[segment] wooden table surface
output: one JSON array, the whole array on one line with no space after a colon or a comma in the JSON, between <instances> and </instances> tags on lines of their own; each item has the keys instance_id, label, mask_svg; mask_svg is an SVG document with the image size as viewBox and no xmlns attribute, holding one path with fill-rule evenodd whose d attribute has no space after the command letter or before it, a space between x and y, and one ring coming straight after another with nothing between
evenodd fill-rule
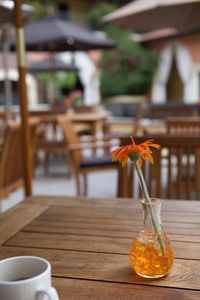
<instances>
[{"instance_id":1,"label":"wooden table surface","mask_svg":"<svg viewBox=\"0 0 200 300\"><path fill-rule=\"evenodd\" d=\"M141 229L142 223L142 210L139 200L127 199L99 199L95 198L35 196L27 199L25 201L0 215L0 259L18 255L34 255L43 257L49 260L52 265L53 284L57 289L61 300L103 300L129 299L133 300L160 299L180 300L200 299L200 201L164 201L162 212L163 225L170 238L174 248L175 260L172 270L167 277L155 280L144 279L135 274L131 268L128 259L128 254L131 242L137 231Z\"/></svg>"},{"instance_id":2,"label":"wooden table surface","mask_svg":"<svg viewBox=\"0 0 200 300\"><path fill-rule=\"evenodd\" d=\"M73 121L81 122L82 121L89 121L87 122L94 121L101 121L103 119L107 118L109 116L109 112L105 111L98 111L96 112L86 112L82 113L70 112L69 114Z\"/></svg>"},{"instance_id":3,"label":"wooden table surface","mask_svg":"<svg viewBox=\"0 0 200 300\"><path fill-rule=\"evenodd\" d=\"M102 131L104 127L104 125L103 127L105 121L106 121L110 114L106 111L99 111L95 112L77 113L70 112L69 115L72 121L76 123L82 123L90 125L91 135L96 136L97 132L97 125L100 124L101 126Z\"/></svg>"}]
</instances>

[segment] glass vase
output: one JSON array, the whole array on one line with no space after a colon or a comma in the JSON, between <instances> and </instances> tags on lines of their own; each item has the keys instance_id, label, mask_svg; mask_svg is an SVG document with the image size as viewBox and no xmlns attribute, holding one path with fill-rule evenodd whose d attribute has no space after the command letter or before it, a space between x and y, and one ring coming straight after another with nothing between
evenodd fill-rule
<instances>
[{"instance_id":1,"label":"glass vase","mask_svg":"<svg viewBox=\"0 0 200 300\"><path fill-rule=\"evenodd\" d=\"M161 212L162 200L160 199L151 198L151 204L147 204L143 199L142 201L143 213L143 228L139 233L136 239L133 240L130 251L130 262L135 272L139 275L143 277L150 278L159 278L167 275L173 263L174 256L172 247L168 238L162 227L160 215ZM152 210L160 231L156 233L152 221Z\"/></svg>"}]
</instances>

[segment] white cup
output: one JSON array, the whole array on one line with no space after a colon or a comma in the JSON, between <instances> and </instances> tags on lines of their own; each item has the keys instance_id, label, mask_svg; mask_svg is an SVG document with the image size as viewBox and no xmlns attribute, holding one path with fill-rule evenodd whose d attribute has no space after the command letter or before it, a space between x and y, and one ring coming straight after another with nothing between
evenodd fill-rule
<instances>
[{"instance_id":1,"label":"white cup","mask_svg":"<svg viewBox=\"0 0 200 300\"><path fill-rule=\"evenodd\" d=\"M59 300L58 294L55 289L51 285L51 267L50 263L46 260L42 258L33 256L19 256L0 260L0 299L3 300Z\"/></svg>"}]
</instances>

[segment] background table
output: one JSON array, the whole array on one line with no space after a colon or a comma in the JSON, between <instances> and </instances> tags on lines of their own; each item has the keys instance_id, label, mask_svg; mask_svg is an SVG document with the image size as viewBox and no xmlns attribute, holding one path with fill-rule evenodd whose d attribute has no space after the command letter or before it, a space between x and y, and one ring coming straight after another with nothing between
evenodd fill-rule
<instances>
[{"instance_id":1,"label":"background table","mask_svg":"<svg viewBox=\"0 0 200 300\"><path fill-rule=\"evenodd\" d=\"M105 111L98 111L96 112L80 113L76 113L70 112L69 115L71 119L74 123L79 123L88 124L90 128L91 134L92 136L96 136L97 132L98 126L99 125L102 131L104 128L104 124L107 119L109 116L110 115L109 112Z\"/></svg>"},{"instance_id":2,"label":"background table","mask_svg":"<svg viewBox=\"0 0 200 300\"><path fill-rule=\"evenodd\" d=\"M136 275L130 266L128 259L129 248L134 234L141 229L142 211L139 200L127 199L101 199L62 197L45 197L39 196L30 198L10 210L0 215L0 258L22 255L36 255L48 259L52 265L53 284L57 289L61 300L86 300L135 299L139 300L160 299L180 300L200 299L200 201L164 201L162 213L163 224L173 244L176 258L173 268L167 277L157 280L144 279Z\"/></svg>"}]
</instances>

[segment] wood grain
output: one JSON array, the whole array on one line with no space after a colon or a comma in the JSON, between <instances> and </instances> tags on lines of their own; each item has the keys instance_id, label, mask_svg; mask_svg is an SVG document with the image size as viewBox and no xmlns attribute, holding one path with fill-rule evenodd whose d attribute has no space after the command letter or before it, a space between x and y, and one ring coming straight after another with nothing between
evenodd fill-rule
<instances>
[{"instance_id":1,"label":"wood grain","mask_svg":"<svg viewBox=\"0 0 200 300\"><path fill-rule=\"evenodd\" d=\"M133 204L132 207L118 207L117 205L114 207L105 206L103 207L97 207L94 205L87 206L87 209L85 209L84 202L79 206L69 206L65 209L61 206L54 205L50 207L46 213L42 215L42 219L59 220L66 218L81 217L85 217L91 219L102 218L110 222L118 222L119 226L121 224L121 220L126 220L133 221L137 220L142 222L142 209L140 204L138 207ZM178 213L173 211L168 211L163 209L162 214L161 212L162 221L169 223L173 222L178 223L200 223L199 212L194 210L193 212L181 211L181 208ZM189 226L187 224L185 227Z\"/></svg>"},{"instance_id":2,"label":"wood grain","mask_svg":"<svg viewBox=\"0 0 200 300\"><path fill-rule=\"evenodd\" d=\"M59 292L60 300L98 300L107 299L114 300L118 299L125 300L134 300L155 299L155 293L158 300L199 300L199 291L186 290L176 289L170 290L167 288L163 288L135 285L133 286L129 284L122 284L103 282L84 280L78 280L59 278L53 278L53 284ZM87 285L87 291L85 290Z\"/></svg>"},{"instance_id":3,"label":"wood grain","mask_svg":"<svg viewBox=\"0 0 200 300\"><path fill-rule=\"evenodd\" d=\"M168 276L159 280L150 280L139 277L130 267L128 253L133 237L141 228L142 212L139 200L127 199L96 199L80 197L47 197L39 196L29 198L9 211L0 215L0 259L20 255L34 255L43 257L49 260L52 265L53 282L59 293L61 300L120 299L146 300L153 299L166 300L196 300L200 298L200 202L190 201L165 201L162 213L163 224L169 235L174 248L176 260Z\"/></svg>"},{"instance_id":4,"label":"wood grain","mask_svg":"<svg viewBox=\"0 0 200 300\"><path fill-rule=\"evenodd\" d=\"M37 217L44 211L49 207L46 205L35 204L31 205L23 203L24 204L20 204L12 209L0 215L0 245L4 242L19 231L31 221L35 219Z\"/></svg>"},{"instance_id":5,"label":"wood grain","mask_svg":"<svg viewBox=\"0 0 200 300\"><path fill-rule=\"evenodd\" d=\"M99 208L99 207L103 207L110 208L108 207L121 208L131 208L129 207L141 209L141 203L139 199L121 198L101 198L96 197L94 198L80 196L80 197L67 196L69 197L61 196L50 196L36 195L38 196L33 196L26 198L26 201L30 203L34 203L52 205L61 206L86 207L91 206ZM200 213L200 206L198 201L178 200L172 200L163 200L163 209L166 211L181 212L185 212L189 213L190 212L195 213L193 212Z\"/></svg>"},{"instance_id":6,"label":"wood grain","mask_svg":"<svg viewBox=\"0 0 200 300\"><path fill-rule=\"evenodd\" d=\"M192 260L176 260L170 273L167 277L157 280L150 280L139 277L132 269L129 264L128 255L124 255L76 251L55 250L51 249L45 250L47 249L16 247L11 247L5 246L0 248L0 258L3 258L18 255L34 255L43 257L49 260L52 265L52 275L58 277L80 279L96 280L110 282L124 283L145 285L175 288L192 289L199 290L200 282L200 262Z\"/></svg>"},{"instance_id":7,"label":"wood grain","mask_svg":"<svg viewBox=\"0 0 200 300\"><path fill-rule=\"evenodd\" d=\"M128 238L108 237L80 235L64 234L40 233L24 232L20 232L4 244L8 245L37 248L50 249L57 249L70 250L83 251L103 253L128 254L132 239ZM195 242L173 241L173 246L176 258L188 258L193 259L200 260L200 244Z\"/></svg>"},{"instance_id":8,"label":"wood grain","mask_svg":"<svg viewBox=\"0 0 200 300\"><path fill-rule=\"evenodd\" d=\"M126 225L110 224L106 222L102 218L101 223L94 223L87 220L81 221L76 219L76 220L69 222L61 222L49 221L37 221L33 222L22 230L26 232L53 233L63 234L82 235L86 235L108 237L133 238L141 229L141 224L138 223ZM168 234L171 241L200 242L200 238L199 234L200 232L199 228L195 228L196 226L194 223L187 228L181 227L173 228L173 224L169 224L172 226L164 226L165 230ZM178 224L174 224L175 227Z\"/></svg>"},{"instance_id":9,"label":"wood grain","mask_svg":"<svg viewBox=\"0 0 200 300\"><path fill-rule=\"evenodd\" d=\"M53 206L44 213L28 226L24 229L25 231L67 234L84 235L88 235L114 237L132 238L142 228L142 210L127 208L95 208L91 206L86 209L82 207L69 207L65 210L60 206ZM171 212L169 216L168 212L164 212L163 215L164 222L163 222L165 231L170 235L171 240L198 242L200 233L200 222L199 213L190 213L180 212L178 216L180 219L179 223L177 220L177 213ZM114 218L110 218L110 216L114 216Z\"/></svg>"}]
</instances>

